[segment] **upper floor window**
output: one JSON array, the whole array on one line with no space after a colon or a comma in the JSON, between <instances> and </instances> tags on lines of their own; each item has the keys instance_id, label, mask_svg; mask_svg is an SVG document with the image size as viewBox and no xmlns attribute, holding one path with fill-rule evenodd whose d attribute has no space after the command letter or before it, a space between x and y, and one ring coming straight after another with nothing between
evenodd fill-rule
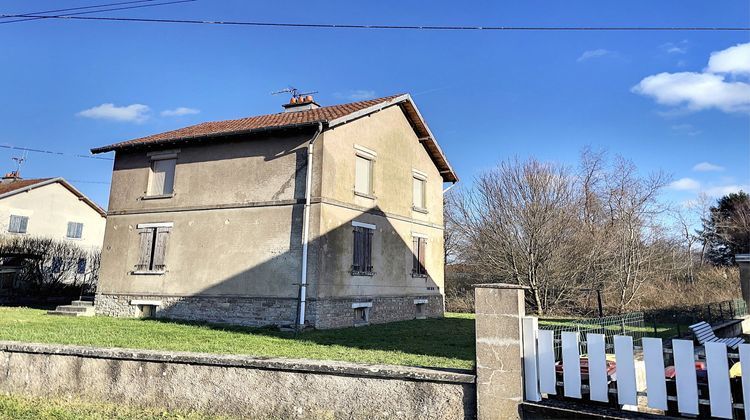
<instances>
[{"instance_id":1,"label":"upper floor window","mask_svg":"<svg viewBox=\"0 0 750 420\"><path fill-rule=\"evenodd\" d=\"M26 233L27 231L28 221L29 217L25 216L11 215L9 223L8 232L15 233Z\"/></svg>"},{"instance_id":2,"label":"upper floor window","mask_svg":"<svg viewBox=\"0 0 750 420\"><path fill-rule=\"evenodd\" d=\"M148 191L148 196L154 196L169 195L173 193L174 180L176 163L176 156L173 154L161 156L157 155L151 157L152 161L150 175Z\"/></svg>"},{"instance_id":3,"label":"upper floor window","mask_svg":"<svg viewBox=\"0 0 750 420\"><path fill-rule=\"evenodd\" d=\"M413 175L413 208L416 210L426 210L426 177L418 173L414 172Z\"/></svg>"},{"instance_id":4,"label":"upper floor window","mask_svg":"<svg viewBox=\"0 0 750 420\"><path fill-rule=\"evenodd\" d=\"M360 195L370 197L374 196L373 179L373 169L376 156L375 152L360 146L355 146L356 153L355 156L355 178L354 193Z\"/></svg>"},{"instance_id":5,"label":"upper floor window","mask_svg":"<svg viewBox=\"0 0 750 420\"><path fill-rule=\"evenodd\" d=\"M353 254L352 275L373 275L372 252L372 240L375 229L375 225L357 222L352 222L354 236L353 239Z\"/></svg>"},{"instance_id":6,"label":"upper floor window","mask_svg":"<svg viewBox=\"0 0 750 420\"><path fill-rule=\"evenodd\" d=\"M173 224L170 222L165 223L150 223L137 225L140 245L139 252L139 260L135 267L135 272L143 274L162 274L166 269L166 261L165 261L167 241Z\"/></svg>"},{"instance_id":7,"label":"upper floor window","mask_svg":"<svg viewBox=\"0 0 750 420\"><path fill-rule=\"evenodd\" d=\"M73 222L68 222L66 237L72 239L81 239L82 237L83 223Z\"/></svg>"}]
</instances>

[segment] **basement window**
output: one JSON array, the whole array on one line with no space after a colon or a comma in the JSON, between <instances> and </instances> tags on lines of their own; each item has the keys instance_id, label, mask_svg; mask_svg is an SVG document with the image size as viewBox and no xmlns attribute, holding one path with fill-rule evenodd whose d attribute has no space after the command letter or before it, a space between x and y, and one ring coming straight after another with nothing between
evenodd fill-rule
<instances>
[{"instance_id":1,"label":"basement window","mask_svg":"<svg viewBox=\"0 0 750 420\"><path fill-rule=\"evenodd\" d=\"M139 313L139 317L142 318L152 318L155 316L156 310L156 306L154 305L137 305Z\"/></svg>"},{"instance_id":2,"label":"basement window","mask_svg":"<svg viewBox=\"0 0 750 420\"><path fill-rule=\"evenodd\" d=\"M352 304L354 320L354 326L363 326L369 324L369 312L373 302L356 302Z\"/></svg>"}]
</instances>

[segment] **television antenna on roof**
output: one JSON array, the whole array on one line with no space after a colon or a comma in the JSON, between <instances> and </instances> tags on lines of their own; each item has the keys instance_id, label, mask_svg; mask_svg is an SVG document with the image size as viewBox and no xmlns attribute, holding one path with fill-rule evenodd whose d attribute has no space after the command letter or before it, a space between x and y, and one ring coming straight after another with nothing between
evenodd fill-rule
<instances>
[{"instance_id":1,"label":"television antenna on roof","mask_svg":"<svg viewBox=\"0 0 750 420\"><path fill-rule=\"evenodd\" d=\"M303 92L298 91L300 90L294 87L290 86L281 90L270 93L273 95L283 94L286 93L291 94L292 98L298 98L303 97L317 93L319 92L317 91Z\"/></svg>"},{"instance_id":2,"label":"television antenna on roof","mask_svg":"<svg viewBox=\"0 0 750 420\"><path fill-rule=\"evenodd\" d=\"M16 168L15 173L18 175L20 173L20 169L22 165L27 159L27 151L24 151L23 155L21 157L15 156L11 158L16 162Z\"/></svg>"}]
</instances>

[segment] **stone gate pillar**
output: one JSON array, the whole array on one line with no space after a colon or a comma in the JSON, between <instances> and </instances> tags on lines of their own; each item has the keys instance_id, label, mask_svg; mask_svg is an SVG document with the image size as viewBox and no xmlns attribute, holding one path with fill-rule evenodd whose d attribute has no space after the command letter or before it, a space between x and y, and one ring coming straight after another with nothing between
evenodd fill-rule
<instances>
[{"instance_id":1,"label":"stone gate pillar","mask_svg":"<svg viewBox=\"0 0 750 420\"><path fill-rule=\"evenodd\" d=\"M476 336L477 406L477 419L484 420L519 418L519 405L523 400L521 318L525 315L524 294L526 287L508 284L479 284L475 286Z\"/></svg>"},{"instance_id":2,"label":"stone gate pillar","mask_svg":"<svg viewBox=\"0 0 750 420\"><path fill-rule=\"evenodd\" d=\"M742 295L743 299L747 305L750 310L750 254L735 254L735 260L739 266L740 274L740 283Z\"/></svg>"}]
</instances>

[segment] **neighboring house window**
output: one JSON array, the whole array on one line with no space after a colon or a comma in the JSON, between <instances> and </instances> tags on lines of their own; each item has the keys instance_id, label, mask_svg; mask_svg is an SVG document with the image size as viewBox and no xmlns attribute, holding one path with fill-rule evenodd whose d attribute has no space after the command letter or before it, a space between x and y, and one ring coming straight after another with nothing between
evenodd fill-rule
<instances>
[{"instance_id":1,"label":"neighboring house window","mask_svg":"<svg viewBox=\"0 0 750 420\"><path fill-rule=\"evenodd\" d=\"M413 246L412 250L413 258L413 264L412 275L415 276L423 277L427 275L427 272L425 262L427 239L426 237L414 236L413 239Z\"/></svg>"},{"instance_id":2,"label":"neighboring house window","mask_svg":"<svg viewBox=\"0 0 750 420\"><path fill-rule=\"evenodd\" d=\"M372 254L372 240L375 227L376 226L357 222L353 222L353 254L352 275L373 275Z\"/></svg>"},{"instance_id":3,"label":"neighboring house window","mask_svg":"<svg viewBox=\"0 0 750 420\"><path fill-rule=\"evenodd\" d=\"M161 273L166 270L165 257L167 242L172 224L170 223L158 223L154 224L148 224L138 225L139 234L140 238L139 243L139 260L135 268L135 272L148 273Z\"/></svg>"},{"instance_id":4,"label":"neighboring house window","mask_svg":"<svg viewBox=\"0 0 750 420\"><path fill-rule=\"evenodd\" d=\"M61 257L53 257L51 267L51 272L54 273L60 273L62 269L63 261Z\"/></svg>"},{"instance_id":5,"label":"neighboring house window","mask_svg":"<svg viewBox=\"0 0 750 420\"><path fill-rule=\"evenodd\" d=\"M26 233L28 224L28 217L25 216L11 215L9 225L8 231L12 233Z\"/></svg>"},{"instance_id":6,"label":"neighboring house window","mask_svg":"<svg viewBox=\"0 0 750 420\"><path fill-rule=\"evenodd\" d=\"M414 174L413 179L413 208L416 209L422 210L426 209L426 178L416 174Z\"/></svg>"},{"instance_id":7,"label":"neighboring house window","mask_svg":"<svg viewBox=\"0 0 750 420\"><path fill-rule=\"evenodd\" d=\"M67 231L67 235L66 233L67 238L76 239L81 239L82 237L83 223L73 222L68 222Z\"/></svg>"},{"instance_id":8,"label":"neighboring house window","mask_svg":"<svg viewBox=\"0 0 750 420\"><path fill-rule=\"evenodd\" d=\"M79 274L85 274L86 270L86 259L84 258L79 258L77 262L77 266L76 273Z\"/></svg>"},{"instance_id":9,"label":"neighboring house window","mask_svg":"<svg viewBox=\"0 0 750 420\"><path fill-rule=\"evenodd\" d=\"M176 157L164 158L152 157L151 169L148 193L151 196L168 195L173 193L174 180L176 163Z\"/></svg>"}]
</instances>

